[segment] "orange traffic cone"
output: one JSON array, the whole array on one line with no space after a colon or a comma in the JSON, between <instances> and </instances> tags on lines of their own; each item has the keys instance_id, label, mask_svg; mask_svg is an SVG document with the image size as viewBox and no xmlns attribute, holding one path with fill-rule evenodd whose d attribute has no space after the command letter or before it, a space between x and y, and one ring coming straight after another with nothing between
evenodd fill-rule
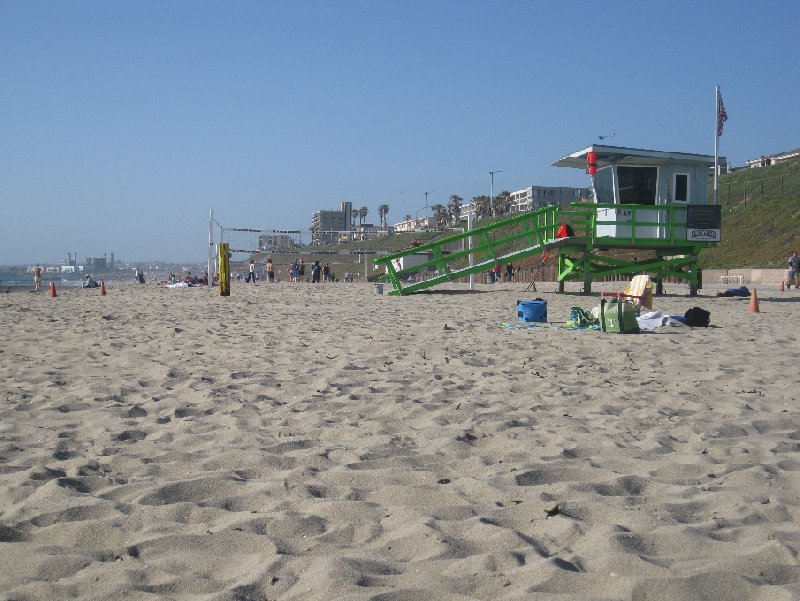
<instances>
[{"instance_id":1,"label":"orange traffic cone","mask_svg":"<svg viewBox=\"0 0 800 601\"><path fill-rule=\"evenodd\" d=\"M52 280L49 288L48 295L51 297L57 297L57 294L55 285L53 281Z\"/></svg>"},{"instance_id":2,"label":"orange traffic cone","mask_svg":"<svg viewBox=\"0 0 800 601\"><path fill-rule=\"evenodd\" d=\"M104 282L105 281L101 279L100 282L99 295L101 296L105 296L106 294L106 290Z\"/></svg>"},{"instance_id":3,"label":"orange traffic cone","mask_svg":"<svg viewBox=\"0 0 800 601\"><path fill-rule=\"evenodd\" d=\"M782 281L780 287L780 292L784 292L785 291L784 286L784 281Z\"/></svg>"},{"instance_id":4,"label":"orange traffic cone","mask_svg":"<svg viewBox=\"0 0 800 601\"><path fill-rule=\"evenodd\" d=\"M749 308L748 306L748 311L752 313L759 313L759 306L757 296L756 289L753 289L751 294Z\"/></svg>"}]
</instances>

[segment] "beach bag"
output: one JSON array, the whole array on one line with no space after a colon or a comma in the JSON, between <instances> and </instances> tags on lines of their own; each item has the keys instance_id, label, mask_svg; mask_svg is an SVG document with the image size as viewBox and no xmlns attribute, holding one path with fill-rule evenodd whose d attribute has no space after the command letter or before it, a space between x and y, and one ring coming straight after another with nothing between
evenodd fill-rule
<instances>
[{"instance_id":1,"label":"beach bag","mask_svg":"<svg viewBox=\"0 0 800 601\"><path fill-rule=\"evenodd\" d=\"M567 326L588 327L597 324L597 321L591 312L576 306L571 307L569 317L567 322Z\"/></svg>"},{"instance_id":2,"label":"beach bag","mask_svg":"<svg viewBox=\"0 0 800 601\"><path fill-rule=\"evenodd\" d=\"M710 320L710 312L698 307L693 307L686 311L685 316L685 324L692 327L708 327Z\"/></svg>"},{"instance_id":3,"label":"beach bag","mask_svg":"<svg viewBox=\"0 0 800 601\"><path fill-rule=\"evenodd\" d=\"M636 317L636 310L633 304L628 301L611 301L601 300L600 309L600 329L605 332L614 333L639 333L639 326Z\"/></svg>"}]
</instances>

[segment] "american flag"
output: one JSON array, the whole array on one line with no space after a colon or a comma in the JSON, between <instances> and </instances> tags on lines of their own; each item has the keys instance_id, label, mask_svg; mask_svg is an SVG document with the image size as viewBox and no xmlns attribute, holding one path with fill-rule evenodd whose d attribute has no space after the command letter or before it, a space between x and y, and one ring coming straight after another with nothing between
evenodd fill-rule
<instances>
[{"instance_id":1,"label":"american flag","mask_svg":"<svg viewBox=\"0 0 800 601\"><path fill-rule=\"evenodd\" d=\"M722 135L724 122L728 119L727 113L724 107L720 92L717 89L717 135L718 137Z\"/></svg>"}]
</instances>

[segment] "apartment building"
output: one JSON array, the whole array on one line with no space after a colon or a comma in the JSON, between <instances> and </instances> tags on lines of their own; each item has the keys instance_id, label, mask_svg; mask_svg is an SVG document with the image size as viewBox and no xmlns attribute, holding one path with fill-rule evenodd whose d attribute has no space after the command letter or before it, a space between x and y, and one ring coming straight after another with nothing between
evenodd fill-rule
<instances>
[{"instance_id":1,"label":"apartment building","mask_svg":"<svg viewBox=\"0 0 800 601\"><path fill-rule=\"evenodd\" d=\"M591 188L531 186L511 193L511 200L510 213L515 213L533 210L551 205L565 206L582 199L591 198Z\"/></svg>"},{"instance_id":2,"label":"apartment building","mask_svg":"<svg viewBox=\"0 0 800 601\"><path fill-rule=\"evenodd\" d=\"M320 244L335 243L338 239L338 232L349 231L352 229L352 202L346 201L341 203L341 208L338 210L323 210L313 213L311 230L312 232L312 244Z\"/></svg>"},{"instance_id":3,"label":"apartment building","mask_svg":"<svg viewBox=\"0 0 800 601\"><path fill-rule=\"evenodd\" d=\"M566 206L573 202L592 197L591 188L531 186L524 189L516 191L510 194L510 204L503 214L514 214L525 211L529 211L551 205ZM461 215L461 221L465 221L469 213L475 213L475 202L462 204ZM495 197L496 206L499 206L498 197Z\"/></svg>"}]
</instances>

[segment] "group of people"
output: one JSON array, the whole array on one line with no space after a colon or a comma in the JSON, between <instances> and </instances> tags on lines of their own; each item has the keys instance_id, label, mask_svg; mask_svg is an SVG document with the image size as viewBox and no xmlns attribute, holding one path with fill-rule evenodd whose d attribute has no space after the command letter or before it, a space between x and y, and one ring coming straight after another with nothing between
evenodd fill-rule
<instances>
[{"instance_id":1,"label":"group of people","mask_svg":"<svg viewBox=\"0 0 800 601\"><path fill-rule=\"evenodd\" d=\"M504 280L510 282L513 280L514 268L512 263L508 263L505 267L505 271L504 273L499 262L497 261L490 272L491 283L497 283Z\"/></svg>"},{"instance_id":2,"label":"group of people","mask_svg":"<svg viewBox=\"0 0 800 601\"><path fill-rule=\"evenodd\" d=\"M311 283L330 282L336 281L328 263L321 265L317 259L310 267ZM288 279L291 283L300 283L305 281L306 271L306 264L303 258L299 258L287 266L286 271ZM268 283L275 283L275 265L270 257L264 265L264 269ZM246 283L256 283L257 279L257 264L255 260L251 259L249 264L247 276L245 280Z\"/></svg>"},{"instance_id":3,"label":"group of people","mask_svg":"<svg viewBox=\"0 0 800 601\"><path fill-rule=\"evenodd\" d=\"M34 282L34 287L36 291L40 291L43 271L41 266L38 263L32 270ZM81 288L97 288L101 285L89 274L85 274L81 284Z\"/></svg>"},{"instance_id":4,"label":"group of people","mask_svg":"<svg viewBox=\"0 0 800 601\"><path fill-rule=\"evenodd\" d=\"M328 264L321 265L318 259L311 266L311 283L329 282L335 281ZM302 258L293 262L287 269L291 283L301 283L305 281L305 264Z\"/></svg>"},{"instance_id":5,"label":"group of people","mask_svg":"<svg viewBox=\"0 0 800 601\"><path fill-rule=\"evenodd\" d=\"M190 271L187 271L185 275L181 278L173 273L168 275L166 280L160 282L160 286L173 286L178 284L182 284L186 286L208 286L208 274L205 270L202 276L193 275ZM214 279L216 280L216 275Z\"/></svg>"}]
</instances>

